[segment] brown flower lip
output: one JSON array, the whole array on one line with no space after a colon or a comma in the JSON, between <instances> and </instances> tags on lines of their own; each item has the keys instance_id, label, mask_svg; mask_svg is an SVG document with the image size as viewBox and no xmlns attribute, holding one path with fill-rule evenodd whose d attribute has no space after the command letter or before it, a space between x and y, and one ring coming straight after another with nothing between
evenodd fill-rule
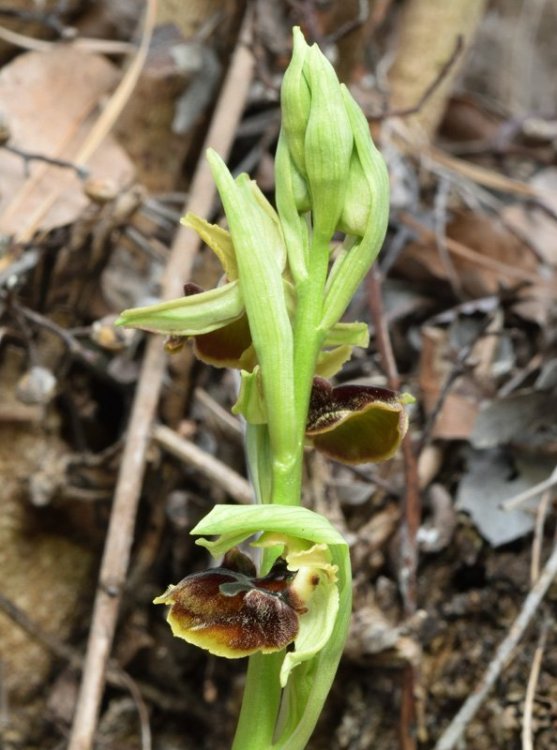
<instances>
[{"instance_id":1,"label":"brown flower lip","mask_svg":"<svg viewBox=\"0 0 557 750\"><path fill-rule=\"evenodd\" d=\"M398 448L407 430L408 420L402 397L394 391L380 387L357 385L345 385L334 387L324 378L314 378L306 431L306 435L317 450L334 459L351 464L382 461L392 457Z\"/></svg>"},{"instance_id":2,"label":"brown flower lip","mask_svg":"<svg viewBox=\"0 0 557 750\"><path fill-rule=\"evenodd\" d=\"M296 638L299 628L298 616L307 610L290 586L295 574L287 569L285 561L279 558L267 576L257 578L249 574L255 571L248 557L237 551L230 551L222 564L232 565L233 569L221 567L188 576L154 601L170 605L168 619L174 634L217 655L238 658L258 652L269 653L282 650Z\"/></svg>"}]
</instances>

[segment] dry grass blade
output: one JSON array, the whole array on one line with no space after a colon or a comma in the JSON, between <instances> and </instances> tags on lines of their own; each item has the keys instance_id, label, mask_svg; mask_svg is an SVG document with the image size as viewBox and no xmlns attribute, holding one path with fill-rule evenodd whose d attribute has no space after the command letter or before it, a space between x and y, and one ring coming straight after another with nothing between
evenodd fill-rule
<instances>
[{"instance_id":1,"label":"dry grass blade","mask_svg":"<svg viewBox=\"0 0 557 750\"><path fill-rule=\"evenodd\" d=\"M493 170L449 155L434 147L430 147L427 152L427 157L443 167L487 188L501 192L537 200L540 196L536 189L521 181L506 176Z\"/></svg>"},{"instance_id":2,"label":"dry grass blade","mask_svg":"<svg viewBox=\"0 0 557 750\"><path fill-rule=\"evenodd\" d=\"M104 675L112 644L122 589L127 571L139 498L145 466L146 454L165 369L165 359L160 340L152 336L148 343L136 392L128 429L128 434L115 493L112 511L99 578L99 584L94 609L83 678L69 743L68 750L88 750L92 747L104 684ZM248 14L205 143L226 156L230 149L249 89L253 68L253 59L245 43L252 22ZM188 278L198 246L198 238L192 232L178 231L163 281L163 294L166 298L180 295L182 282ZM213 205L215 190L206 161L201 159L191 185L192 199L185 208L207 217Z\"/></svg>"},{"instance_id":3,"label":"dry grass blade","mask_svg":"<svg viewBox=\"0 0 557 750\"><path fill-rule=\"evenodd\" d=\"M62 44L80 49L103 54L121 54L125 55L132 54L136 49L135 45L117 40L88 38L81 37L72 41L56 42L47 41L30 37L0 26L0 39L19 48L31 51L50 51L60 44Z\"/></svg>"}]
</instances>

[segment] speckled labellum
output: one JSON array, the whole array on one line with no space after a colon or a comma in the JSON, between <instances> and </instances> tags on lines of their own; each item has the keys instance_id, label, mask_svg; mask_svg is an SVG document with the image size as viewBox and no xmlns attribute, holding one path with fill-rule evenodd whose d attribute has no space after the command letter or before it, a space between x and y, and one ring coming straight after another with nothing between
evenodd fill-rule
<instances>
[{"instance_id":1,"label":"speckled labellum","mask_svg":"<svg viewBox=\"0 0 557 750\"><path fill-rule=\"evenodd\" d=\"M254 565L247 556L233 548L225 556L222 566L188 576L153 601L158 604L171 605L167 618L173 634L216 655L231 658L240 658L257 652L270 653L282 650L296 639L299 629L298 615L308 611L290 585L297 573L288 570L283 559L278 559L267 576L256 578Z\"/></svg>"}]
</instances>

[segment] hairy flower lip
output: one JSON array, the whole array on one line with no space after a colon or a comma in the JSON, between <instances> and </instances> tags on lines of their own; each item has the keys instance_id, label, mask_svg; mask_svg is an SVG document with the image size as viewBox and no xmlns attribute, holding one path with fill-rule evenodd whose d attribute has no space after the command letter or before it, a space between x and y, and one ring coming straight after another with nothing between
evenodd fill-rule
<instances>
[{"instance_id":1,"label":"hairy flower lip","mask_svg":"<svg viewBox=\"0 0 557 750\"><path fill-rule=\"evenodd\" d=\"M408 417L403 405L412 398L381 387L358 385L343 385L335 387L321 377L314 378L306 431L306 435L312 442L315 448L331 458L350 464L384 461L392 457L398 448L408 428Z\"/></svg>"},{"instance_id":2,"label":"hairy flower lip","mask_svg":"<svg viewBox=\"0 0 557 750\"><path fill-rule=\"evenodd\" d=\"M153 601L157 604L165 604L170 606L167 618L172 630L175 635L216 655L232 658L240 658L257 652L268 653L282 650L296 638L299 630L299 615L308 611L304 603L291 585L297 574L287 569L285 561L279 558L267 576L255 577L249 575L254 569L248 557L232 549L225 557L223 563L231 564L234 569L219 567L188 576Z\"/></svg>"}]
</instances>

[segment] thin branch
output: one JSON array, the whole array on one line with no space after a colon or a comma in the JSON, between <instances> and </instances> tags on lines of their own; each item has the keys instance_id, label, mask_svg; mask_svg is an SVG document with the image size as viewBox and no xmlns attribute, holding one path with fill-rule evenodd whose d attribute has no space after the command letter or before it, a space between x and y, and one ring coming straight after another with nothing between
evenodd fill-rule
<instances>
[{"instance_id":1,"label":"thin branch","mask_svg":"<svg viewBox=\"0 0 557 750\"><path fill-rule=\"evenodd\" d=\"M551 501L551 490L546 490L542 496L537 508L533 542L532 545L532 553L530 569L530 582L533 585L539 577L540 572L543 541L544 529L547 514Z\"/></svg>"},{"instance_id":2,"label":"thin branch","mask_svg":"<svg viewBox=\"0 0 557 750\"><path fill-rule=\"evenodd\" d=\"M152 433L153 438L156 443L170 453L195 469L224 490L240 504L252 504L254 500L251 485L240 475L231 469L222 462L201 449L192 442L181 437L173 430L163 425L154 425Z\"/></svg>"},{"instance_id":3,"label":"thin branch","mask_svg":"<svg viewBox=\"0 0 557 750\"><path fill-rule=\"evenodd\" d=\"M1 148L21 158L25 165L26 170L30 161L40 161L50 165L73 170L82 181L89 176L89 171L85 168L68 160L52 157L37 153L29 152L14 146L7 144L2 144Z\"/></svg>"},{"instance_id":4,"label":"thin branch","mask_svg":"<svg viewBox=\"0 0 557 750\"><path fill-rule=\"evenodd\" d=\"M404 118L419 113L429 99L439 87L447 76L451 69L455 64L464 48L464 37L460 34L456 40L455 47L452 53L423 93L416 104L406 108L390 110L381 114L367 114L367 119L373 121L382 120L395 117Z\"/></svg>"},{"instance_id":5,"label":"thin branch","mask_svg":"<svg viewBox=\"0 0 557 750\"><path fill-rule=\"evenodd\" d=\"M408 434L404 440L402 446L404 459L405 489L402 500L401 549L401 568L399 572L399 578L406 614L410 615L414 613L417 605L416 598L417 543L416 538L421 518L421 508L416 457ZM374 264L368 277L368 300L374 327L377 346L384 369L387 375L389 387L395 390L400 390L400 378L393 352L382 300L381 284L382 278L379 268Z\"/></svg>"},{"instance_id":6,"label":"thin branch","mask_svg":"<svg viewBox=\"0 0 557 750\"><path fill-rule=\"evenodd\" d=\"M133 538L133 531L145 468L146 455L165 369L165 359L160 339L154 336L149 339L137 387L128 430L101 567L99 585L96 595L83 678L78 699L68 750L91 750L103 691L104 675L112 644L123 586L126 576ZM245 41L251 30L251 17L247 15L204 146L213 147L225 157L229 153L234 137L235 129L244 108L253 72L253 60ZM177 232L163 280L163 297L180 297L182 284L189 278L193 262L199 243L196 235L182 227ZM200 160L191 184L191 199L185 208L201 216L208 216L212 209L216 190L206 161Z\"/></svg>"},{"instance_id":7,"label":"thin branch","mask_svg":"<svg viewBox=\"0 0 557 750\"><path fill-rule=\"evenodd\" d=\"M223 407L202 388L198 387L194 391L195 400L210 414L217 426L219 431L222 431L226 436L242 445L243 443L244 434L240 420Z\"/></svg>"},{"instance_id":8,"label":"thin branch","mask_svg":"<svg viewBox=\"0 0 557 750\"><path fill-rule=\"evenodd\" d=\"M71 354L76 355L89 364L97 364L99 359L95 352L83 346L73 335L50 319L12 300L9 303L9 307L13 309L27 320L39 327L47 330L61 339Z\"/></svg>"},{"instance_id":9,"label":"thin branch","mask_svg":"<svg viewBox=\"0 0 557 750\"><path fill-rule=\"evenodd\" d=\"M60 46L71 47L82 50L101 54L124 55L129 55L135 52L137 48L132 44L127 42L116 40L79 37L69 41L65 40L52 42L27 36L4 27L0 26L0 40L25 50L44 52L50 51Z\"/></svg>"},{"instance_id":10,"label":"thin branch","mask_svg":"<svg viewBox=\"0 0 557 750\"><path fill-rule=\"evenodd\" d=\"M525 696L523 720L521 737L522 741L522 750L534 750L533 738L532 719L534 701L547 637L548 623L545 620L533 658Z\"/></svg>"},{"instance_id":11,"label":"thin branch","mask_svg":"<svg viewBox=\"0 0 557 750\"><path fill-rule=\"evenodd\" d=\"M4 595L0 593L0 610L31 638L45 647L57 657L68 663L73 669L81 671L83 667L83 658L76 650L60 641L53 635L44 631L27 614ZM152 744L148 710L139 687L133 678L116 664L110 664L107 673L107 681L113 686L127 689L132 697L137 710L140 723L141 750L151 750Z\"/></svg>"},{"instance_id":12,"label":"thin branch","mask_svg":"<svg viewBox=\"0 0 557 750\"><path fill-rule=\"evenodd\" d=\"M417 608L417 583L416 579L418 558L417 535L421 519L421 507L416 455L411 442L411 437L407 433L402 444L404 464L405 490L401 498L400 546L398 579L406 616L414 614ZM381 287L382 275L376 263L368 276L368 302L374 327L377 346L390 388L399 391L401 383L384 312ZM415 686L417 679L417 670L410 664L403 673L400 721L400 745L403 750L416 750L415 730L416 706Z\"/></svg>"},{"instance_id":13,"label":"thin branch","mask_svg":"<svg viewBox=\"0 0 557 750\"><path fill-rule=\"evenodd\" d=\"M553 488L557 483L557 466L556 466L550 476L546 479L518 494L502 502L500 506L503 510L510 511L515 509L535 496Z\"/></svg>"},{"instance_id":14,"label":"thin branch","mask_svg":"<svg viewBox=\"0 0 557 750\"><path fill-rule=\"evenodd\" d=\"M521 611L511 627L506 638L500 643L494 658L488 667L478 686L472 692L444 732L435 746L434 750L452 750L459 742L469 724L482 705L504 668L508 665L519 642L539 607L544 597L557 574L557 544L554 549L539 578L524 601Z\"/></svg>"}]
</instances>

